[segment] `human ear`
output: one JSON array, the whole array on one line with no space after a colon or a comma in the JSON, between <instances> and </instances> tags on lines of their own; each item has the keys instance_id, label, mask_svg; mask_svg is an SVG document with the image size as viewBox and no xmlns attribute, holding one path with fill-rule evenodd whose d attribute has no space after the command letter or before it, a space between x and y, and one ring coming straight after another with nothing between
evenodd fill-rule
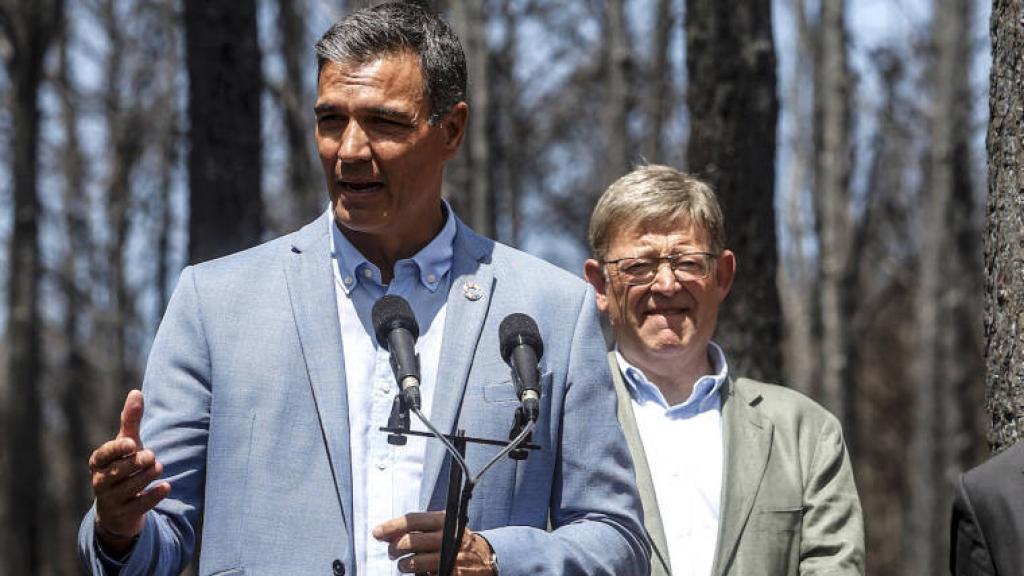
<instances>
[{"instance_id":1,"label":"human ear","mask_svg":"<svg viewBox=\"0 0 1024 576\"><path fill-rule=\"evenodd\" d=\"M597 307L600 312L606 313L608 309L608 279L601 264L596 259L587 259L584 263L584 276L586 280L595 290L595 298Z\"/></svg>"},{"instance_id":2,"label":"human ear","mask_svg":"<svg viewBox=\"0 0 1024 576\"><path fill-rule=\"evenodd\" d=\"M735 254L729 250L723 250L718 259L716 276L715 280L719 295L719 302L724 301L731 288L735 275L737 264Z\"/></svg>"},{"instance_id":3,"label":"human ear","mask_svg":"<svg viewBox=\"0 0 1024 576\"><path fill-rule=\"evenodd\" d=\"M469 115L469 108L465 101L460 101L447 113L441 121L441 125L443 129L445 138L444 145L449 154L449 157L453 157L458 150L464 137Z\"/></svg>"}]
</instances>

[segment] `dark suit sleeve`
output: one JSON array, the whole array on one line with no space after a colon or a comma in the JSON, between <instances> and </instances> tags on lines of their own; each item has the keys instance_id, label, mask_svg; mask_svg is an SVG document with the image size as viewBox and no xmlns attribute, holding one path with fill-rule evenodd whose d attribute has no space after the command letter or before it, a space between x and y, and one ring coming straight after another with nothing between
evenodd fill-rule
<instances>
[{"instance_id":1,"label":"dark suit sleeve","mask_svg":"<svg viewBox=\"0 0 1024 576\"><path fill-rule=\"evenodd\" d=\"M953 576L982 576L995 575L996 571L984 536L982 532L965 485L963 475L961 475L956 485L952 514L950 542L950 571Z\"/></svg>"}]
</instances>

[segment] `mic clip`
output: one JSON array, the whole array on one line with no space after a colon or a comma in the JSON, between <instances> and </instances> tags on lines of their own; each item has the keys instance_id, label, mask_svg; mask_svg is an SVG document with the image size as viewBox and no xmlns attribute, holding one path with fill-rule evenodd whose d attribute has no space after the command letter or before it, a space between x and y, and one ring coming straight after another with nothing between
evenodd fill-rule
<instances>
[{"instance_id":1,"label":"mic clip","mask_svg":"<svg viewBox=\"0 0 1024 576\"><path fill-rule=\"evenodd\" d=\"M410 416L408 407L405 400L405 396L400 392L395 395L387 427L390 431L387 437L387 442L392 445L399 446L404 446L407 442L407 437L402 433L410 431Z\"/></svg>"},{"instance_id":2,"label":"mic clip","mask_svg":"<svg viewBox=\"0 0 1024 576\"><path fill-rule=\"evenodd\" d=\"M515 439L523 430L527 423L531 420L527 412L522 405L516 409L513 425L508 436L510 440ZM526 448L520 447L530 444L532 440L532 430L523 440L519 447L513 449L508 453L508 457L513 460L519 461L524 460L528 457L529 452Z\"/></svg>"}]
</instances>

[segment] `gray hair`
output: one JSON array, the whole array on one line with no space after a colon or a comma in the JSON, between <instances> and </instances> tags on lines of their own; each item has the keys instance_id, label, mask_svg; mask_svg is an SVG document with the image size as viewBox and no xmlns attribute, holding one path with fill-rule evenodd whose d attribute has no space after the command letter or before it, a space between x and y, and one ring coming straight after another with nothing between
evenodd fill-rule
<instances>
[{"instance_id":1,"label":"gray hair","mask_svg":"<svg viewBox=\"0 0 1024 576\"><path fill-rule=\"evenodd\" d=\"M465 100L467 76L465 57L459 40L447 23L434 13L413 2L389 2L352 13L332 26L321 38L315 47L319 74L325 64L329 62L340 64L365 64L380 57L408 51L419 57L425 95L430 104L429 124L435 124L459 102Z\"/></svg>"},{"instance_id":2,"label":"gray hair","mask_svg":"<svg viewBox=\"0 0 1024 576\"><path fill-rule=\"evenodd\" d=\"M724 218L716 195L709 185L695 177L667 166L657 165L645 165L636 168L611 184L601 196L591 215L589 231L589 241L594 257L601 262L605 260L613 233L638 225L659 222L669 222L685 216L693 226L706 235L711 253L720 254L725 246Z\"/></svg>"}]
</instances>

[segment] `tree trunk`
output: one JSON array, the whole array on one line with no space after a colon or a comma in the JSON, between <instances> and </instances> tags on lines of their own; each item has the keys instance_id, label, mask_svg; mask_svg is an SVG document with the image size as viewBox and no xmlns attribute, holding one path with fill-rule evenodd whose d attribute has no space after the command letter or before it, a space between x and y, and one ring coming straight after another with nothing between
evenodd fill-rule
<instances>
[{"instance_id":1,"label":"tree trunk","mask_svg":"<svg viewBox=\"0 0 1024 576\"><path fill-rule=\"evenodd\" d=\"M47 473L42 444L41 403L39 389L42 374L41 323L38 298L41 272L38 230L41 209L38 197L39 122L40 114L38 103L44 58L62 19L63 3L59 1L15 2L0 2L0 29L6 36L12 51L6 63L13 94L12 132L13 220L10 240L7 337L8 356L7 381L10 392L4 420L7 457L6 516L8 537L3 565L7 574L36 574L42 569L47 529L42 516Z\"/></svg>"},{"instance_id":2,"label":"tree trunk","mask_svg":"<svg viewBox=\"0 0 1024 576\"><path fill-rule=\"evenodd\" d=\"M1024 189L1024 62L1024 28L1021 24L1024 7L1023 0L993 0L991 30L993 62L990 75L990 116L987 141L988 160L988 223L985 241L985 316L986 406L990 420L989 443L993 451L999 451L1024 438L1024 344L1024 274L1024 206L1021 202Z\"/></svg>"},{"instance_id":3,"label":"tree trunk","mask_svg":"<svg viewBox=\"0 0 1024 576\"><path fill-rule=\"evenodd\" d=\"M814 338L814 320L818 307L815 298L818 278L804 249L808 230L804 215L803 205L807 198L811 170L810 161L813 156L813 120L810 113L811 101L806 96L806 86L813 83L813 64L814 54L804 0L791 0L790 8L796 23L796 51L790 85L785 101L790 111L789 156L786 181L781 192L780 207L784 210L783 220L785 233L780 243L781 261L777 278L784 331L783 350L783 362L785 382L805 394L811 394L812 382L818 381L820 352L818 339Z\"/></svg>"},{"instance_id":4,"label":"tree trunk","mask_svg":"<svg viewBox=\"0 0 1024 576\"><path fill-rule=\"evenodd\" d=\"M924 191L924 214L920 237L921 244L916 302L918 349L915 359L915 414L911 456L913 465L910 537L907 573L939 573L947 556L945 517L949 508L955 474L962 469L957 445L963 421L961 415L972 409L959 403L964 388L978 387L973 375L947 369L953 367L950 358L969 357L973 347L955 333L974 334L976 327L971 319L961 319L965 311L949 306L960 296L957 284L963 284L962 275L977 272L969 266L975 255L963 252L971 246L960 246L951 232L959 219L971 219L971 210L965 214L953 212L953 197L970 198L969 168L966 164L969 121L964 103L968 98L967 60L969 53L967 35L970 9L968 0L937 0L933 6L932 42L937 58L932 74L933 98L930 116L930 148Z\"/></svg>"},{"instance_id":5,"label":"tree trunk","mask_svg":"<svg viewBox=\"0 0 1024 576\"><path fill-rule=\"evenodd\" d=\"M314 130L311 111L313 98L306 88L309 81L309 67L305 65L310 60L305 31L305 2L278 0L280 45L285 70L284 81L275 91L282 109L288 154L287 169L288 194L294 199L294 221L286 224L289 232L294 225L302 225L324 210L327 200L323 178L313 160L315 156L312 146Z\"/></svg>"},{"instance_id":6,"label":"tree trunk","mask_svg":"<svg viewBox=\"0 0 1024 576\"><path fill-rule=\"evenodd\" d=\"M652 43L653 62L649 68L648 79L649 91L647 106L649 121L647 140L644 147L647 160L652 163L665 163L664 145L665 129L670 111L672 82L671 49L670 42L675 22L673 17L671 0L657 0L655 9L654 32Z\"/></svg>"},{"instance_id":7,"label":"tree trunk","mask_svg":"<svg viewBox=\"0 0 1024 576\"><path fill-rule=\"evenodd\" d=\"M452 24L463 45L467 64L468 81L467 94L471 112L466 134L459 157L448 180L447 192L455 209L476 232L489 237L495 236L495 203L493 187L493 172L492 149L495 145L493 137L493 106L491 100L491 85L490 70L493 64L487 39L488 13L486 3L478 0L449 0L449 5Z\"/></svg>"},{"instance_id":8,"label":"tree trunk","mask_svg":"<svg viewBox=\"0 0 1024 576\"><path fill-rule=\"evenodd\" d=\"M687 97L691 129L687 154L688 170L708 181L718 193L722 204L729 238L727 245L737 253L739 275L727 302L720 312L717 339L728 353L733 373L778 382L781 375L781 312L775 280L777 269L774 199L777 103L774 47L770 1L724 2L713 0L687 0L686 8L687 68L689 81Z\"/></svg>"},{"instance_id":9,"label":"tree trunk","mask_svg":"<svg viewBox=\"0 0 1024 576\"><path fill-rule=\"evenodd\" d=\"M605 3L604 84L605 91L601 112L601 122L605 153L600 186L595 187L594 201L605 187L629 171L632 147L629 132L628 116L630 111L630 75L631 57L629 48L630 44L623 0L609 0Z\"/></svg>"},{"instance_id":10,"label":"tree trunk","mask_svg":"<svg viewBox=\"0 0 1024 576\"><path fill-rule=\"evenodd\" d=\"M195 263L232 253L254 245L260 241L262 232L261 163L261 57L257 37L256 4L254 0L185 0L185 15L187 66L189 77L189 138L191 145L189 156L190 211L189 236L189 262Z\"/></svg>"},{"instance_id":11,"label":"tree trunk","mask_svg":"<svg viewBox=\"0 0 1024 576\"><path fill-rule=\"evenodd\" d=\"M818 34L818 59L815 63L815 209L820 246L821 277L820 302L822 354L822 371L820 397L827 408L840 419L845 428L852 423L852 388L849 378L847 319L848 297L844 289L844 278L850 260L849 247L852 235L848 186L850 171L850 137L849 133L850 77L846 56L845 1L822 2Z\"/></svg>"},{"instance_id":12,"label":"tree trunk","mask_svg":"<svg viewBox=\"0 0 1024 576\"><path fill-rule=\"evenodd\" d=\"M94 446L88 415L95 414L98 407L95 401L95 375L81 334L83 321L89 314L91 303L88 297L88 284L81 286L78 279L88 275L79 273L89 262L83 262L83 255L92 254L94 249L88 223L88 202L84 194L88 179L85 157L80 146L79 105L81 96L75 88L71 78L69 59L71 54L69 20L62 21L58 70L58 92L60 99L62 128L65 136L62 152L63 158L62 193L66 238L66 247L60 266L60 283L65 299L63 334L66 348L62 367L64 378L60 406L66 421L66 429L62 443L65 448L66 469L70 472L64 494L59 495L66 501L63 511L68 516L59 523L70 530L70 538L63 541L73 548L82 511L88 509L93 497L87 474L80 473Z\"/></svg>"}]
</instances>

